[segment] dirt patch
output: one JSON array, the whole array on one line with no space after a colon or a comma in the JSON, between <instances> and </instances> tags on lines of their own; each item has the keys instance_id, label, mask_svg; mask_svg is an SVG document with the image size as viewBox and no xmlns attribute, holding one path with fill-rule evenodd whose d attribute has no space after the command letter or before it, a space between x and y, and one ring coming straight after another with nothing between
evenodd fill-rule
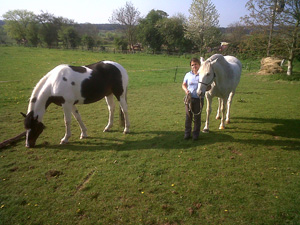
<instances>
[{"instance_id":1,"label":"dirt patch","mask_svg":"<svg viewBox=\"0 0 300 225\"><path fill-rule=\"evenodd\" d=\"M48 180L55 177L58 177L63 174L61 171L55 170L49 170L45 175Z\"/></svg>"}]
</instances>

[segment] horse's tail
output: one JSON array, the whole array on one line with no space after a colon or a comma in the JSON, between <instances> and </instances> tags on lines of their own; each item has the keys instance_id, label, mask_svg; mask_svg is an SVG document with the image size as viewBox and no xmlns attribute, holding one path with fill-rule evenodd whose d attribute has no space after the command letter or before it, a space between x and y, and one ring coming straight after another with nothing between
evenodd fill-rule
<instances>
[{"instance_id":1,"label":"horse's tail","mask_svg":"<svg viewBox=\"0 0 300 225\"><path fill-rule=\"evenodd\" d=\"M119 123L121 127L125 127L125 117L121 107L120 106L119 119ZM126 89L125 96L125 101L127 105L127 87Z\"/></svg>"}]
</instances>

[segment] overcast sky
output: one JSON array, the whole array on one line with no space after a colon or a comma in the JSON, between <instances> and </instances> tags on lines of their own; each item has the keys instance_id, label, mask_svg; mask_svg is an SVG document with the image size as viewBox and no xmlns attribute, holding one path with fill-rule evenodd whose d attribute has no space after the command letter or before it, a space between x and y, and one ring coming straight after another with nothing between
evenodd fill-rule
<instances>
[{"instance_id":1,"label":"overcast sky","mask_svg":"<svg viewBox=\"0 0 300 225\"><path fill-rule=\"evenodd\" d=\"M9 0L2 0L0 7L0 18L3 19L1 16L10 10L16 10L16 9L32 11L36 14L40 14L42 11L50 13L56 16L61 16L73 20L78 23L109 23L109 19L112 15L113 11L125 6L126 0L110 0L106 1L100 0L87 0L83 1L73 0ZM157 10L163 10L171 16L181 13L188 17L189 15L189 9L193 0L127 0L127 1L132 3L134 7L140 11L142 17L146 16L150 10L154 9ZM220 27L226 27L230 24L239 21L240 17L245 15L249 12L245 9L245 5L248 0L212 0L212 2L216 7L217 10L220 15L219 20Z\"/></svg>"}]
</instances>

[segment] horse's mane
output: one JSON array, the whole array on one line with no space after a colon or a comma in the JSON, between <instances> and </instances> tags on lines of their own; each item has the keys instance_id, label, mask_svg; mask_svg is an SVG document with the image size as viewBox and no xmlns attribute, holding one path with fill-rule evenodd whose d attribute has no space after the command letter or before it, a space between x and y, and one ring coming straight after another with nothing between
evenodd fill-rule
<instances>
[{"instance_id":1,"label":"horse's mane","mask_svg":"<svg viewBox=\"0 0 300 225\"><path fill-rule=\"evenodd\" d=\"M223 62L221 63L226 62L227 62L224 57L223 55L219 54L215 54L211 56L208 60L208 61L212 61L216 59L218 59L218 61Z\"/></svg>"},{"instance_id":2,"label":"horse's mane","mask_svg":"<svg viewBox=\"0 0 300 225\"><path fill-rule=\"evenodd\" d=\"M215 60L216 59L218 59L219 62L224 63L224 61L226 61L223 56L224 55L219 54L215 54L213 55L205 61L203 65L202 65L204 70L207 71L209 71L210 65L211 67L211 62Z\"/></svg>"},{"instance_id":3,"label":"horse's mane","mask_svg":"<svg viewBox=\"0 0 300 225\"><path fill-rule=\"evenodd\" d=\"M211 62L214 60L218 59L218 63L220 63L223 67L223 69L227 72L224 74L231 74L230 71L231 70L230 63L226 60L224 56L220 54L215 54L213 55L206 61Z\"/></svg>"},{"instance_id":4,"label":"horse's mane","mask_svg":"<svg viewBox=\"0 0 300 225\"><path fill-rule=\"evenodd\" d=\"M28 113L32 111L34 106L35 101L33 101L34 98L38 98L37 97L39 94L42 88L50 75L50 73L46 74L44 77L43 76L40 80L36 85L34 88L30 98L29 106L28 107L28 111L27 111Z\"/></svg>"}]
</instances>

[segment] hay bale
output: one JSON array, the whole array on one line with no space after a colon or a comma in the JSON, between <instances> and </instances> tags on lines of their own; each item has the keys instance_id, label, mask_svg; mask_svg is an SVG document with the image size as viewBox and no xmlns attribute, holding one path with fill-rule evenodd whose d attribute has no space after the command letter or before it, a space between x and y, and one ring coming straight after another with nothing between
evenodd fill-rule
<instances>
[{"instance_id":1,"label":"hay bale","mask_svg":"<svg viewBox=\"0 0 300 225\"><path fill-rule=\"evenodd\" d=\"M283 72L283 70L281 66L282 59L277 58L273 57L266 57L261 60L261 67L259 72L257 73L263 75L274 74Z\"/></svg>"}]
</instances>

